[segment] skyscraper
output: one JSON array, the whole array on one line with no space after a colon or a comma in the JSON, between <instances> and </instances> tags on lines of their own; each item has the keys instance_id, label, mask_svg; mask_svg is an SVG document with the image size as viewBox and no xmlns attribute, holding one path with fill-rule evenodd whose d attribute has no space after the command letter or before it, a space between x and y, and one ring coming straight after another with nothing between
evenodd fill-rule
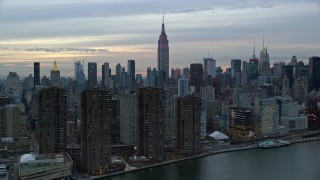
<instances>
[{"instance_id":1,"label":"skyscraper","mask_svg":"<svg viewBox=\"0 0 320 180\"><path fill-rule=\"evenodd\" d=\"M66 151L66 132L67 110L67 95L65 90L55 87L46 88L39 91L39 143L40 153L58 153Z\"/></svg>"},{"instance_id":2,"label":"skyscraper","mask_svg":"<svg viewBox=\"0 0 320 180\"><path fill-rule=\"evenodd\" d=\"M167 36L165 31L164 18L163 19L161 33L159 37L158 44L158 70L159 72L163 71L166 77L165 77L166 79L169 78L169 49Z\"/></svg>"},{"instance_id":3,"label":"skyscraper","mask_svg":"<svg viewBox=\"0 0 320 180\"><path fill-rule=\"evenodd\" d=\"M231 62L231 76L233 80L233 85L237 85L237 86L242 84L241 69L241 60L239 59L232 59Z\"/></svg>"},{"instance_id":4,"label":"skyscraper","mask_svg":"<svg viewBox=\"0 0 320 180\"><path fill-rule=\"evenodd\" d=\"M308 86L308 90L309 92L313 90L319 90L320 86L320 57L316 56L314 56L309 58L309 72L308 77L309 81Z\"/></svg>"},{"instance_id":5,"label":"skyscraper","mask_svg":"<svg viewBox=\"0 0 320 180\"><path fill-rule=\"evenodd\" d=\"M131 82L135 81L135 60L128 60L127 65L127 75L131 77L129 78L133 81Z\"/></svg>"},{"instance_id":6,"label":"skyscraper","mask_svg":"<svg viewBox=\"0 0 320 180\"><path fill-rule=\"evenodd\" d=\"M136 136L137 132L136 127L136 94L134 93L129 93L127 94L123 94L119 95L120 107L121 111L119 121L120 119L120 141L128 145L132 145L135 146L136 144Z\"/></svg>"},{"instance_id":7,"label":"skyscraper","mask_svg":"<svg viewBox=\"0 0 320 180\"><path fill-rule=\"evenodd\" d=\"M88 87L89 89L93 89L97 84L97 63L95 62L89 62L88 65Z\"/></svg>"},{"instance_id":8,"label":"skyscraper","mask_svg":"<svg viewBox=\"0 0 320 180\"><path fill-rule=\"evenodd\" d=\"M296 66L297 64L297 57L296 56L292 56L291 61L291 65Z\"/></svg>"},{"instance_id":9,"label":"skyscraper","mask_svg":"<svg viewBox=\"0 0 320 180\"><path fill-rule=\"evenodd\" d=\"M186 77L187 78L191 77L190 76L190 71L189 67L186 67L182 69L182 75Z\"/></svg>"},{"instance_id":10,"label":"skyscraper","mask_svg":"<svg viewBox=\"0 0 320 180\"><path fill-rule=\"evenodd\" d=\"M241 72L241 60L239 59L232 59L231 62L231 77L234 78L238 75L237 73Z\"/></svg>"},{"instance_id":11,"label":"skyscraper","mask_svg":"<svg viewBox=\"0 0 320 180\"><path fill-rule=\"evenodd\" d=\"M137 149L138 155L143 156L150 159L153 163L162 161L164 157L164 133L163 126L165 115L164 117L165 101L165 91L161 88L149 87L147 88L140 88L137 93Z\"/></svg>"},{"instance_id":12,"label":"skyscraper","mask_svg":"<svg viewBox=\"0 0 320 180\"><path fill-rule=\"evenodd\" d=\"M253 58L249 60L249 81L252 81L258 79L259 73L259 60L254 56Z\"/></svg>"},{"instance_id":13,"label":"skyscraper","mask_svg":"<svg viewBox=\"0 0 320 180\"><path fill-rule=\"evenodd\" d=\"M200 115L201 99L197 96L191 95L183 97L179 97L177 100L176 107L176 149L188 155L195 155L199 153L200 147Z\"/></svg>"},{"instance_id":14,"label":"skyscraper","mask_svg":"<svg viewBox=\"0 0 320 180\"><path fill-rule=\"evenodd\" d=\"M22 87L20 82L19 75L15 72L9 72L8 76L7 77L7 94L14 95L14 96L21 95L22 91Z\"/></svg>"},{"instance_id":15,"label":"skyscraper","mask_svg":"<svg viewBox=\"0 0 320 180\"><path fill-rule=\"evenodd\" d=\"M183 76L179 79L178 80L178 95L179 97L188 95L189 91L189 80L187 79Z\"/></svg>"},{"instance_id":16,"label":"skyscraper","mask_svg":"<svg viewBox=\"0 0 320 180\"><path fill-rule=\"evenodd\" d=\"M75 62L75 88L76 92L80 92L85 89L85 76L83 66L80 61L76 61L78 62Z\"/></svg>"},{"instance_id":17,"label":"skyscraper","mask_svg":"<svg viewBox=\"0 0 320 180\"><path fill-rule=\"evenodd\" d=\"M35 90L35 86L40 85L40 62L34 62L34 88Z\"/></svg>"},{"instance_id":18,"label":"skyscraper","mask_svg":"<svg viewBox=\"0 0 320 180\"><path fill-rule=\"evenodd\" d=\"M54 64L52 68L50 76L51 86L54 87L59 87L60 85L60 72L57 66L56 60L55 62L54 60Z\"/></svg>"},{"instance_id":19,"label":"skyscraper","mask_svg":"<svg viewBox=\"0 0 320 180\"><path fill-rule=\"evenodd\" d=\"M216 78L216 60L215 60L211 57L212 58L207 57L209 58L204 57L203 59L204 63L203 62L204 74L205 78L208 78L209 77L213 79L215 76Z\"/></svg>"},{"instance_id":20,"label":"skyscraper","mask_svg":"<svg viewBox=\"0 0 320 180\"><path fill-rule=\"evenodd\" d=\"M265 47L261 50L260 55L260 59L259 70L259 74L262 76L270 77L271 73L270 66L269 53L268 55L267 47Z\"/></svg>"},{"instance_id":21,"label":"skyscraper","mask_svg":"<svg viewBox=\"0 0 320 180\"><path fill-rule=\"evenodd\" d=\"M127 65L127 77L128 75L130 80L129 84L129 88L131 89L134 89L135 79L136 74L135 71L135 60L128 60Z\"/></svg>"},{"instance_id":22,"label":"skyscraper","mask_svg":"<svg viewBox=\"0 0 320 180\"><path fill-rule=\"evenodd\" d=\"M102 66L102 86L105 87L109 87L110 72L109 71L109 63L107 63L105 62Z\"/></svg>"},{"instance_id":23,"label":"skyscraper","mask_svg":"<svg viewBox=\"0 0 320 180\"><path fill-rule=\"evenodd\" d=\"M81 170L91 175L100 175L107 174L109 171L111 160L111 130L110 126L111 118L111 94L108 90L104 89L92 89L88 90L82 91L81 96Z\"/></svg>"},{"instance_id":24,"label":"skyscraper","mask_svg":"<svg viewBox=\"0 0 320 180\"><path fill-rule=\"evenodd\" d=\"M196 93L200 93L200 87L204 86L203 85L203 67L201 63L195 63L190 65L190 86L194 86L195 88Z\"/></svg>"},{"instance_id":25,"label":"skyscraper","mask_svg":"<svg viewBox=\"0 0 320 180\"><path fill-rule=\"evenodd\" d=\"M242 85L246 85L248 82L248 62L246 61L242 61Z\"/></svg>"},{"instance_id":26,"label":"skyscraper","mask_svg":"<svg viewBox=\"0 0 320 180\"><path fill-rule=\"evenodd\" d=\"M273 64L273 74L274 78L276 78L278 80L282 79L284 72L283 72L285 64L285 62L279 61L275 62Z\"/></svg>"},{"instance_id":27,"label":"skyscraper","mask_svg":"<svg viewBox=\"0 0 320 180\"><path fill-rule=\"evenodd\" d=\"M117 83L120 82L121 76L121 66L119 62L116 66L116 81Z\"/></svg>"}]
</instances>

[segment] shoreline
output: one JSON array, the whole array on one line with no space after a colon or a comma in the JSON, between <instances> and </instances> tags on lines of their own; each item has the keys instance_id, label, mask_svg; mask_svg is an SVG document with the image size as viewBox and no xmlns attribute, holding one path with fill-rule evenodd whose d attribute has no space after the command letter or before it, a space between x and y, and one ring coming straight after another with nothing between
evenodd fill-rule
<instances>
[{"instance_id":1,"label":"shoreline","mask_svg":"<svg viewBox=\"0 0 320 180\"><path fill-rule=\"evenodd\" d=\"M203 154L198 155L190 157L187 157L179 159L166 161L164 162L151 165L148 165L140 168L132 169L127 171L123 171L115 173L105 175L90 177L90 179L95 179L110 178L116 176L123 175L129 173L146 170L147 169L151 169L157 167L164 166L181 162L188 161L205 157L209 156L223 153L227 153L231 152L249 150L254 149L258 149L259 147L251 145L247 146L230 148L226 149L217 150ZM312 137L314 138L309 138L298 140L292 141L290 145L302 143L306 142L319 141L320 139L320 137L315 137L317 138Z\"/></svg>"}]
</instances>

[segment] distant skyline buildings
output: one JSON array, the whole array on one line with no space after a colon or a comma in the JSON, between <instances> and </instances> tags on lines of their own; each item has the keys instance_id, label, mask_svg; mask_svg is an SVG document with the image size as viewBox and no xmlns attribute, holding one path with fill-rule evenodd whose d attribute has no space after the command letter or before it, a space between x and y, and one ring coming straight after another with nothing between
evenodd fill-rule
<instances>
[{"instance_id":1,"label":"distant skyline buildings","mask_svg":"<svg viewBox=\"0 0 320 180\"><path fill-rule=\"evenodd\" d=\"M33 73L34 79L34 88L36 85L40 85L41 84L40 77L40 62L34 62L34 75Z\"/></svg>"},{"instance_id":2,"label":"distant skyline buildings","mask_svg":"<svg viewBox=\"0 0 320 180\"><path fill-rule=\"evenodd\" d=\"M204 76L206 77L210 77L212 78L216 77L216 60L211 57L212 58L206 57L204 57L203 60L203 64Z\"/></svg>"},{"instance_id":3,"label":"distant skyline buildings","mask_svg":"<svg viewBox=\"0 0 320 180\"><path fill-rule=\"evenodd\" d=\"M259 74L262 76L267 76L267 77L271 75L270 64L269 54L268 51L267 47L263 47L263 48L260 53L259 66Z\"/></svg>"},{"instance_id":4,"label":"distant skyline buildings","mask_svg":"<svg viewBox=\"0 0 320 180\"><path fill-rule=\"evenodd\" d=\"M88 65L88 88L90 89L94 88L97 84L97 63L95 62L89 62Z\"/></svg>"},{"instance_id":5,"label":"distant skyline buildings","mask_svg":"<svg viewBox=\"0 0 320 180\"><path fill-rule=\"evenodd\" d=\"M86 88L85 85L86 85L85 82L84 65L83 63L82 65L80 61L76 61L74 65L75 65L75 78L74 76L75 84L76 87L75 88L76 92L80 92Z\"/></svg>"},{"instance_id":6,"label":"distant skyline buildings","mask_svg":"<svg viewBox=\"0 0 320 180\"><path fill-rule=\"evenodd\" d=\"M46 72L50 72L52 61L56 60L60 68L61 76L72 77L73 64L72 60L74 55L80 59L87 56L90 61L102 64L107 56L113 71L117 63L125 64L127 60L132 58L136 60L136 72L145 76L145 67L157 67L157 51L155 47L155 38L158 34L160 17L164 9L166 16L167 29L170 33L170 60L170 68L180 68L196 61L200 62L203 55L207 53L208 49L219 65L224 69L229 63L225 61L235 58L244 60L249 58L252 40L261 38L264 33L268 42L268 51L272 52L270 59L271 64L275 61L289 62L292 55L307 63L308 58L318 54L320 38L317 31L320 25L316 23L319 18L317 1L267 1L257 1L245 4L240 8L236 8L242 1L236 3L230 2L214 2L206 0L201 3L191 1L185 2L176 2L171 6L158 2L151 3L143 1L135 2L107 2L92 0L85 5L77 1L65 3L60 0L56 1L54 6L49 3L34 4L32 0L27 3L6 1L1 3L0 21L4 28L0 30L2 42L0 44L0 77L5 77L9 71L17 71L21 77L27 77L32 70L31 62L36 61L41 63L41 78ZM54 12L67 7L72 8L76 15L70 12L54 13L49 16L47 12ZM25 27L23 23L32 23L33 31L25 31L20 27ZM121 6L124 11L114 12L110 5ZM134 22L139 18L144 18L138 23ZM16 18L17 14L24 20ZM285 19L280 23L277 19ZM97 8L101 14L96 14ZM68 26L68 32L63 28ZM257 21L258 17L264 20ZM193 9L200 13L194 13ZM236 34L231 32L238 30ZM266 5L261 8L260 4ZM262 49L261 45L256 48ZM87 72L87 65L84 71Z\"/></svg>"},{"instance_id":7,"label":"distant skyline buildings","mask_svg":"<svg viewBox=\"0 0 320 180\"><path fill-rule=\"evenodd\" d=\"M55 87L59 87L60 85L60 70L59 70L56 62L55 60L52 68L52 69L50 73L50 76L51 86Z\"/></svg>"}]
</instances>

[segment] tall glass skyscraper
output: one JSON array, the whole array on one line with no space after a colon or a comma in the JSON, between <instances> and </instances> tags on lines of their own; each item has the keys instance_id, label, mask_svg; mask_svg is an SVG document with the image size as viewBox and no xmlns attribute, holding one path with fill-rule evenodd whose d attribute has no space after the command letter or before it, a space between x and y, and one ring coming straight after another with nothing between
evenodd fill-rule
<instances>
[{"instance_id":1,"label":"tall glass skyscraper","mask_svg":"<svg viewBox=\"0 0 320 180\"><path fill-rule=\"evenodd\" d=\"M89 62L88 65L88 87L89 89L93 89L97 84L97 63L95 62Z\"/></svg>"},{"instance_id":2,"label":"tall glass skyscraper","mask_svg":"<svg viewBox=\"0 0 320 180\"><path fill-rule=\"evenodd\" d=\"M85 89L85 76L83 66L80 61L76 61L78 62L75 62L75 88L76 92L80 92Z\"/></svg>"},{"instance_id":3,"label":"tall glass skyscraper","mask_svg":"<svg viewBox=\"0 0 320 180\"><path fill-rule=\"evenodd\" d=\"M36 85L40 85L40 62L34 62L34 90L35 88Z\"/></svg>"}]
</instances>

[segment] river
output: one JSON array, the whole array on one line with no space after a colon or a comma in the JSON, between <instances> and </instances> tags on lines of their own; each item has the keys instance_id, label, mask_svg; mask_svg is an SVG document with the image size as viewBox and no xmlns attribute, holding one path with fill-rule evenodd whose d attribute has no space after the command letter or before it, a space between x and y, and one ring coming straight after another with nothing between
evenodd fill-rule
<instances>
[{"instance_id":1,"label":"river","mask_svg":"<svg viewBox=\"0 0 320 180\"><path fill-rule=\"evenodd\" d=\"M183 180L320 180L320 141L313 141L284 147L268 149L256 149L240 151L218 154L201 158L194 160L169 165L125 174L109 178L111 180Z\"/></svg>"}]
</instances>

